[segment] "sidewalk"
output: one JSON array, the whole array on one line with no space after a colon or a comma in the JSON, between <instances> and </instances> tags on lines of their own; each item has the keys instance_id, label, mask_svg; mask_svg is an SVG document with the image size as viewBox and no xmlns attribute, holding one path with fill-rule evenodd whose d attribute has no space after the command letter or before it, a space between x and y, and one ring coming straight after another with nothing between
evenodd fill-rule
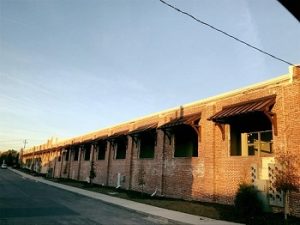
<instances>
[{"instance_id":1,"label":"sidewalk","mask_svg":"<svg viewBox=\"0 0 300 225\"><path fill-rule=\"evenodd\" d=\"M106 195L99 193L89 191L78 188L57 183L50 181L40 177L36 177L32 176L11 168L8 168L12 171L20 175L25 178L30 179L69 191L83 195L92 198L97 199L110 204L116 205L130 209L136 211L140 213L149 214L153 216L160 217L170 220L188 224L199 225L239 225L236 223L211 219L209 218L192 215L185 213L170 210L161 208L132 201L124 199L114 197Z\"/></svg>"}]
</instances>

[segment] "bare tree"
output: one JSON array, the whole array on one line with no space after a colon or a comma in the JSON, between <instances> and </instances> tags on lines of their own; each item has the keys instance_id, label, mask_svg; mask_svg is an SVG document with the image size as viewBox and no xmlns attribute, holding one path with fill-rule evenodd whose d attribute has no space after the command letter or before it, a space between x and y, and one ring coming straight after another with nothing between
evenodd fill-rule
<instances>
[{"instance_id":1,"label":"bare tree","mask_svg":"<svg viewBox=\"0 0 300 225\"><path fill-rule=\"evenodd\" d=\"M93 184L93 180L96 176L96 174L94 166L94 161L91 161L90 170L89 176L89 180L91 185Z\"/></svg>"},{"instance_id":2,"label":"bare tree","mask_svg":"<svg viewBox=\"0 0 300 225\"><path fill-rule=\"evenodd\" d=\"M300 185L300 169L299 171L300 160L299 156L293 153L287 152L282 152L275 157L275 161L277 165L275 167L276 174L276 179L274 184L275 188L279 191L283 191L284 197L284 219L287 220L287 215L289 212L289 206L288 197L290 192L293 191L299 191Z\"/></svg>"}]
</instances>

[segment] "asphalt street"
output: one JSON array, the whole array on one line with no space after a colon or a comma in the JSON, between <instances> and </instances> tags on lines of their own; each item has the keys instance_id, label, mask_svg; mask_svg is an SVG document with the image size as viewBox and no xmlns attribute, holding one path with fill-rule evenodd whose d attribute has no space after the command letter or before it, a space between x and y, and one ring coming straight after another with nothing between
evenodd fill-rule
<instances>
[{"instance_id":1,"label":"asphalt street","mask_svg":"<svg viewBox=\"0 0 300 225\"><path fill-rule=\"evenodd\" d=\"M161 218L139 213L117 206L106 203L101 201L63 190L25 178L6 169L0 169L0 225L61 225L94 225L107 224L111 225L116 224L126 224L130 225L141 224L149 225L156 224L181 224Z\"/></svg>"}]
</instances>

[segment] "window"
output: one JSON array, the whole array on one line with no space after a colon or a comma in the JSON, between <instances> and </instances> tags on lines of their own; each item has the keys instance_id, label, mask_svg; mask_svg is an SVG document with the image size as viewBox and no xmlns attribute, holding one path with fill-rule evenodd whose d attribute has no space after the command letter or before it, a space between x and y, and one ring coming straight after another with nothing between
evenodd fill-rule
<instances>
[{"instance_id":1,"label":"window","mask_svg":"<svg viewBox=\"0 0 300 225\"><path fill-rule=\"evenodd\" d=\"M29 167L31 164L32 160L30 159L26 159L26 167Z\"/></svg>"},{"instance_id":2,"label":"window","mask_svg":"<svg viewBox=\"0 0 300 225\"><path fill-rule=\"evenodd\" d=\"M126 158L127 142L127 138L125 135L124 137L120 137L115 140L115 159L124 159Z\"/></svg>"},{"instance_id":3,"label":"window","mask_svg":"<svg viewBox=\"0 0 300 225\"><path fill-rule=\"evenodd\" d=\"M86 161L90 160L91 146L90 144L86 144L84 147L84 160Z\"/></svg>"},{"instance_id":4,"label":"window","mask_svg":"<svg viewBox=\"0 0 300 225\"><path fill-rule=\"evenodd\" d=\"M230 126L230 156L270 156L273 150L272 147L272 125L269 119L265 115L257 113L258 114L252 114L246 115L233 122Z\"/></svg>"},{"instance_id":5,"label":"window","mask_svg":"<svg viewBox=\"0 0 300 225\"><path fill-rule=\"evenodd\" d=\"M277 134L277 128L276 123L273 123L274 115L271 111L276 101L276 95L272 95L250 100L223 107L223 109L212 116L207 120L211 120L220 125L229 124L230 126L230 134L229 138L230 142L230 156L249 156L253 155L266 156L272 154L272 139L273 125L274 127L274 133ZM222 132L223 140L225 130L223 126L219 126Z\"/></svg>"},{"instance_id":6,"label":"window","mask_svg":"<svg viewBox=\"0 0 300 225\"><path fill-rule=\"evenodd\" d=\"M64 155L65 153L65 161L68 161L69 159L69 149L65 150Z\"/></svg>"},{"instance_id":7,"label":"window","mask_svg":"<svg viewBox=\"0 0 300 225\"><path fill-rule=\"evenodd\" d=\"M99 160L103 160L105 159L106 147L107 146L106 141L101 141L97 143L97 152L98 150L97 159Z\"/></svg>"},{"instance_id":8,"label":"window","mask_svg":"<svg viewBox=\"0 0 300 225\"><path fill-rule=\"evenodd\" d=\"M61 160L61 156L58 156L58 162L62 161Z\"/></svg>"},{"instance_id":9,"label":"window","mask_svg":"<svg viewBox=\"0 0 300 225\"><path fill-rule=\"evenodd\" d=\"M139 158L154 158L154 153L156 138L156 134L155 129L154 131L150 131L141 133L139 137L140 144L139 148L140 146L139 154Z\"/></svg>"},{"instance_id":10,"label":"window","mask_svg":"<svg viewBox=\"0 0 300 225\"><path fill-rule=\"evenodd\" d=\"M245 142L244 147L242 144L242 152L244 152L248 153L248 155L270 156L271 153L272 155L272 131L270 130L268 131L252 132L248 133L244 133L241 135L245 137L244 144Z\"/></svg>"},{"instance_id":11,"label":"window","mask_svg":"<svg viewBox=\"0 0 300 225\"><path fill-rule=\"evenodd\" d=\"M175 144L174 157L197 157L198 155L198 135L197 133L191 126L187 125L182 125L174 127L174 140Z\"/></svg>"},{"instance_id":12,"label":"window","mask_svg":"<svg viewBox=\"0 0 300 225\"><path fill-rule=\"evenodd\" d=\"M78 161L79 155L79 146L75 146L74 148L73 146L73 159L74 161Z\"/></svg>"},{"instance_id":13,"label":"window","mask_svg":"<svg viewBox=\"0 0 300 225\"><path fill-rule=\"evenodd\" d=\"M258 149L260 156L271 156L269 155L273 153L273 141L272 130L267 131L261 132L259 134L259 147Z\"/></svg>"}]
</instances>

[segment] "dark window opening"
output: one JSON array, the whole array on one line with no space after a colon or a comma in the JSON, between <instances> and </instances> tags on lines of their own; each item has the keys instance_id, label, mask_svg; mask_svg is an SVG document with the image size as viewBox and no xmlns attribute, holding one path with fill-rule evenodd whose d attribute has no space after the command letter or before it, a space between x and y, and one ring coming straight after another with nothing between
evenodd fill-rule
<instances>
[{"instance_id":1,"label":"dark window opening","mask_svg":"<svg viewBox=\"0 0 300 225\"><path fill-rule=\"evenodd\" d=\"M98 153L97 158L99 160L104 160L105 158L106 148L107 144L106 141L101 141L97 143L97 149Z\"/></svg>"},{"instance_id":2,"label":"dark window opening","mask_svg":"<svg viewBox=\"0 0 300 225\"><path fill-rule=\"evenodd\" d=\"M61 160L61 156L58 156L58 162L62 161Z\"/></svg>"},{"instance_id":3,"label":"dark window opening","mask_svg":"<svg viewBox=\"0 0 300 225\"><path fill-rule=\"evenodd\" d=\"M139 159L140 158L154 158L155 146L156 138L156 134L155 129L154 131L150 131L141 133L139 137L140 143Z\"/></svg>"},{"instance_id":4,"label":"dark window opening","mask_svg":"<svg viewBox=\"0 0 300 225\"><path fill-rule=\"evenodd\" d=\"M176 126L173 131L174 131L174 140L175 144L174 157L198 157L198 135L196 131L190 126L186 125L179 125L181 126Z\"/></svg>"},{"instance_id":5,"label":"dark window opening","mask_svg":"<svg viewBox=\"0 0 300 225\"><path fill-rule=\"evenodd\" d=\"M75 146L74 148L73 146L73 159L74 161L78 161L79 155L79 146Z\"/></svg>"},{"instance_id":6,"label":"dark window opening","mask_svg":"<svg viewBox=\"0 0 300 225\"><path fill-rule=\"evenodd\" d=\"M30 159L26 159L26 167L29 168L32 162L32 160Z\"/></svg>"},{"instance_id":7,"label":"dark window opening","mask_svg":"<svg viewBox=\"0 0 300 225\"><path fill-rule=\"evenodd\" d=\"M231 121L230 128L230 156L252 156L256 155L263 156L269 156L273 153L272 144L272 138L273 140L272 132L272 125L270 121L264 114L259 112L249 114L237 116Z\"/></svg>"},{"instance_id":8,"label":"dark window opening","mask_svg":"<svg viewBox=\"0 0 300 225\"><path fill-rule=\"evenodd\" d=\"M69 149L65 150L64 155L65 153L65 161L68 161L69 159Z\"/></svg>"},{"instance_id":9,"label":"dark window opening","mask_svg":"<svg viewBox=\"0 0 300 225\"><path fill-rule=\"evenodd\" d=\"M127 142L127 137L125 136L123 137L117 138L115 141L115 151L116 151L115 155L115 159L124 159L126 158Z\"/></svg>"},{"instance_id":10,"label":"dark window opening","mask_svg":"<svg viewBox=\"0 0 300 225\"><path fill-rule=\"evenodd\" d=\"M86 161L90 160L91 149L91 145L90 144L86 144L84 147L84 160Z\"/></svg>"}]
</instances>

